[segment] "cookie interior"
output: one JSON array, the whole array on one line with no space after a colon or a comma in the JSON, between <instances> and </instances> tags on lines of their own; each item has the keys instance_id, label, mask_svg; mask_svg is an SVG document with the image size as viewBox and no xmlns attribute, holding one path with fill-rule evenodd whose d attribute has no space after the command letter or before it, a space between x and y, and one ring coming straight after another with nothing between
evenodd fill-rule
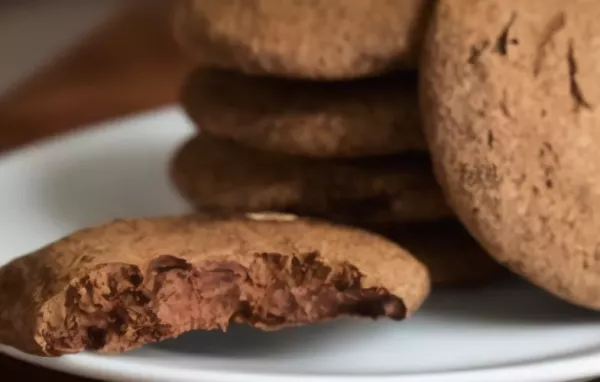
<instances>
[{"instance_id":1,"label":"cookie interior","mask_svg":"<svg viewBox=\"0 0 600 382\"><path fill-rule=\"evenodd\" d=\"M191 330L226 330L230 324L244 323L265 330L273 330L284 327L325 321L341 315L353 315L373 318L384 316L397 320L406 317L406 307L401 299L391 294L384 288L361 288L362 274L351 263L332 267L324 264L317 254L298 256L287 256L280 254L258 254L248 267L230 259L212 260L191 264L183 259L167 255L154 259L144 272L134 265L113 263L101 266L75 281L61 294L48 303L44 313L53 315L50 320L44 320L36 338L47 354L75 353L86 349L109 353L117 353L149 343L172 338ZM60 303L65 309L50 309Z\"/></svg>"}]
</instances>

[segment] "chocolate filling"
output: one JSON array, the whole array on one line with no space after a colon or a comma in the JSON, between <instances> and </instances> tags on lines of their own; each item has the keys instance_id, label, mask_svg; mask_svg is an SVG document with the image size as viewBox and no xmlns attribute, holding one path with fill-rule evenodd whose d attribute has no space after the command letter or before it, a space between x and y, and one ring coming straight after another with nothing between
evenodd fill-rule
<instances>
[{"instance_id":1,"label":"chocolate filling","mask_svg":"<svg viewBox=\"0 0 600 382\"><path fill-rule=\"evenodd\" d=\"M39 331L46 343L44 348L49 354L72 353L87 349L105 352L121 352L149 343L171 338L191 330L226 330L231 323L244 323L266 330L324 321L342 315L355 315L373 318L384 316L398 320L405 318L406 309L402 301L383 288L361 288L362 276L354 266L346 264L332 268L323 264L315 254L297 257L275 254L258 254L250 266L245 267L234 261L207 261L197 264L191 264L182 259L167 255L154 259L144 275L136 265L111 264L100 267L74 283L66 290L64 311L57 322L65 323L55 327L47 323Z\"/></svg>"}]
</instances>

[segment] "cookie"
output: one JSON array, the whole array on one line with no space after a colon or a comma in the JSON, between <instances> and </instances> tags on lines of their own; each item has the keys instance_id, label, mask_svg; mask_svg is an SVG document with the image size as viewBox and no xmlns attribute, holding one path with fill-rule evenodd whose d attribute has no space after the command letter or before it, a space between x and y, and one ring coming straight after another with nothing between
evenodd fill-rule
<instances>
[{"instance_id":1,"label":"cookie","mask_svg":"<svg viewBox=\"0 0 600 382\"><path fill-rule=\"evenodd\" d=\"M402 152L427 149L420 121L415 73L398 74L393 76L331 83L289 80L264 77L252 77L224 71L200 69L190 76L182 92L182 106L198 127L214 135L234 140L242 144L259 149L315 157L352 157L393 154Z\"/></svg>"},{"instance_id":2,"label":"cookie","mask_svg":"<svg viewBox=\"0 0 600 382\"><path fill-rule=\"evenodd\" d=\"M387 237L411 253L428 268L433 285L443 287L471 287L487 285L501 278L506 272L505 268L488 255L485 251L460 223L455 219L446 219L436 222L412 223L372 227L370 229Z\"/></svg>"},{"instance_id":3,"label":"cookie","mask_svg":"<svg viewBox=\"0 0 600 382\"><path fill-rule=\"evenodd\" d=\"M588 308L600 309L600 255L600 208L600 152L596 146L600 139L600 89L596 85L600 80L600 23L600 3L594 0L552 1L542 0L519 1L515 0L440 0L426 44L421 80L423 116L436 174L449 202L470 231L492 256L518 274L563 299Z\"/></svg>"},{"instance_id":4,"label":"cookie","mask_svg":"<svg viewBox=\"0 0 600 382\"><path fill-rule=\"evenodd\" d=\"M207 219L193 216L122 220L79 231L31 254L17 259L0 269L0 342L29 353L47 356L55 356L90 350L105 353L119 353L150 343L174 337L191 330L225 330L230 324L243 323L266 330L319 322L345 315L402 320L419 307L429 292L429 278L424 266L395 244L380 236L356 229L287 216L255 215Z\"/></svg>"},{"instance_id":5,"label":"cookie","mask_svg":"<svg viewBox=\"0 0 600 382\"><path fill-rule=\"evenodd\" d=\"M402 68L416 68L422 40L432 0L328 0L306 1L274 0L180 0L176 8L173 19L174 34L183 49L195 57L201 66L236 70L247 74L312 79L346 79L374 75Z\"/></svg>"},{"instance_id":6,"label":"cookie","mask_svg":"<svg viewBox=\"0 0 600 382\"><path fill-rule=\"evenodd\" d=\"M398 222L432 220L452 215L433 176L427 154L404 155L400 157L377 157L361 159L327 160L269 153L243 147L232 142L203 134L188 141L175 153L170 170L172 180L179 193L200 211L224 212L278 211L347 222Z\"/></svg>"}]
</instances>

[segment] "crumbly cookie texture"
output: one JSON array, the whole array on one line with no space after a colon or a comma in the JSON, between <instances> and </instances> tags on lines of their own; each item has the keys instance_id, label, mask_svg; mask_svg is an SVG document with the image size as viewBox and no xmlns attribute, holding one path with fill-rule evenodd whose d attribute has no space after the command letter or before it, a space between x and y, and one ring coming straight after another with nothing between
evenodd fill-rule
<instances>
[{"instance_id":1,"label":"crumbly cookie texture","mask_svg":"<svg viewBox=\"0 0 600 382\"><path fill-rule=\"evenodd\" d=\"M174 337L191 330L225 329L231 324L244 323L266 330L318 322L344 315L354 315L373 318L384 316L399 321L416 310L428 294L430 281L425 267L397 245L377 235L356 229L276 214L208 218L195 216L121 220L76 232L29 255L19 258L0 268L0 342L32 354L54 356L90 350L105 353L119 353L150 343Z\"/></svg>"},{"instance_id":2,"label":"crumbly cookie texture","mask_svg":"<svg viewBox=\"0 0 600 382\"><path fill-rule=\"evenodd\" d=\"M600 156L597 144L600 140L600 89L597 85L600 80L600 2L593 0L532 0L528 1L508 0L439 0L427 39L421 75L422 114L436 174L449 202L470 231L497 260L535 284L572 303L600 310L600 240Z\"/></svg>"}]
</instances>

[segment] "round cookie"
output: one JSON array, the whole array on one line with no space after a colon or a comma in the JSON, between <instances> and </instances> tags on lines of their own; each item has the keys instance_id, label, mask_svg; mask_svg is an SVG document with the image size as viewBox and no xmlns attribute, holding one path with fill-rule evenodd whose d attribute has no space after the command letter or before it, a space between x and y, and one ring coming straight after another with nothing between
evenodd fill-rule
<instances>
[{"instance_id":1,"label":"round cookie","mask_svg":"<svg viewBox=\"0 0 600 382\"><path fill-rule=\"evenodd\" d=\"M306 1L276 0L180 0L176 8L173 19L174 34L183 49L195 57L201 66L236 70L247 74L312 79L349 79L389 72L398 68L416 68L422 40L432 0L328 0Z\"/></svg>"},{"instance_id":2,"label":"round cookie","mask_svg":"<svg viewBox=\"0 0 600 382\"><path fill-rule=\"evenodd\" d=\"M234 140L242 144L260 149L314 157L353 157L391 154L415 150L426 150L419 112L417 94L416 74L411 72L392 76L331 83L289 80L264 77L252 77L225 71L199 69L190 76L182 92L182 105L187 113L200 129L207 131L214 135Z\"/></svg>"},{"instance_id":3,"label":"round cookie","mask_svg":"<svg viewBox=\"0 0 600 382\"><path fill-rule=\"evenodd\" d=\"M443 198L431 171L428 154L408 155L396 157L377 157L347 160L322 160L264 152L243 147L228 141L203 134L185 143L177 152L172 160L170 173L174 184L180 194L200 211L229 212L269 211L288 212L304 216L320 217L343 222L369 222L376 223L433 220L452 215Z\"/></svg>"},{"instance_id":4,"label":"round cookie","mask_svg":"<svg viewBox=\"0 0 600 382\"><path fill-rule=\"evenodd\" d=\"M597 85L600 80L600 2L593 0L531 0L527 1L507 0L439 0L427 40L421 77L422 108L436 175L451 205L469 230L496 259L535 284L572 303L600 310L600 239L600 152L596 144L600 141L600 89Z\"/></svg>"},{"instance_id":5,"label":"round cookie","mask_svg":"<svg viewBox=\"0 0 600 382\"><path fill-rule=\"evenodd\" d=\"M31 354L53 356L90 350L106 353L119 353L150 343L172 338L191 330L225 330L230 324L243 323L266 330L319 322L345 315L402 320L416 310L429 293L428 271L406 251L381 236L357 229L310 220L263 214L259 216L234 216L209 219L191 216L120 220L76 232L29 255L18 258L0 269L0 342Z\"/></svg>"},{"instance_id":6,"label":"round cookie","mask_svg":"<svg viewBox=\"0 0 600 382\"><path fill-rule=\"evenodd\" d=\"M369 227L374 231L386 236L411 253L428 268L433 285L445 287L469 287L485 285L497 280L506 273L506 269L488 255L457 219L445 219L437 222L411 223L373 227Z\"/></svg>"}]
</instances>

